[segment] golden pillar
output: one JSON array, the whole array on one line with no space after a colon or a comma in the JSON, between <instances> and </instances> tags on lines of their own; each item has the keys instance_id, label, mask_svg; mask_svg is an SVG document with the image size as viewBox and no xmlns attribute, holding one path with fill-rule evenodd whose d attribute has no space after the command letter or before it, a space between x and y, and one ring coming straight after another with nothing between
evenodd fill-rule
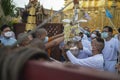
<instances>
[{"instance_id":1,"label":"golden pillar","mask_svg":"<svg viewBox=\"0 0 120 80\"><path fill-rule=\"evenodd\" d=\"M115 20L116 14L115 16L116 12L116 6L117 8L116 3L116 1L114 0L112 2L112 7L111 5L112 11L112 17L113 15L112 21L115 26Z\"/></svg>"}]
</instances>

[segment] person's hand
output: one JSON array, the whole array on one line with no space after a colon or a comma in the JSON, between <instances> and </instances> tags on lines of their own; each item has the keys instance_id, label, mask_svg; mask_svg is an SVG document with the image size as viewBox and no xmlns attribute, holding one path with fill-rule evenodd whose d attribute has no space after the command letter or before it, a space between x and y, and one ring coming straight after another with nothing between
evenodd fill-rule
<instances>
[{"instance_id":1,"label":"person's hand","mask_svg":"<svg viewBox=\"0 0 120 80\"><path fill-rule=\"evenodd\" d=\"M83 46L81 42L77 42L77 46L81 51L83 48Z\"/></svg>"},{"instance_id":2,"label":"person's hand","mask_svg":"<svg viewBox=\"0 0 120 80\"><path fill-rule=\"evenodd\" d=\"M64 46L64 52L67 52L70 48L66 43Z\"/></svg>"}]
</instances>

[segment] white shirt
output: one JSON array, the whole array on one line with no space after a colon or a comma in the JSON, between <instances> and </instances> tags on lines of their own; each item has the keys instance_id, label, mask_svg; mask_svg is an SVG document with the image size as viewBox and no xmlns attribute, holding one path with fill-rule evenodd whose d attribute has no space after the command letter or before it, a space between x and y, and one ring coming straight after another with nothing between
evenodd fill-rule
<instances>
[{"instance_id":1,"label":"white shirt","mask_svg":"<svg viewBox=\"0 0 120 80\"><path fill-rule=\"evenodd\" d=\"M82 40L88 40L88 39L87 35L83 34Z\"/></svg>"},{"instance_id":2,"label":"white shirt","mask_svg":"<svg viewBox=\"0 0 120 80\"><path fill-rule=\"evenodd\" d=\"M92 55L92 50L91 52L92 48L91 50L91 43L87 40L83 40L82 38L81 42L83 46L83 50L80 50L79 55L76 57L80 59L86 58Z\"/></svg>"},{"instance_id":3,"label":"white shirt","mask_svg":"<svg viewBox=\"0 0 120 80\"><path fill-rule=\"evenodd\" d=\"M105 60L113 61L117 60L117 51L119 51L119 41L117 39L113 38L111 40L107 41L105 41L105 46L102 52Z\"/></svg>"},{"instance_id":4,"label":"white shirt","mask_svg":"<svg viewBox=\"0 0 120 80\"><path fill-rule=\"evenodd\" d=\"M68 51L66 52L67 56L72 63L74 64L78 64L82 66L85 66L93 68L100 70L104 70L103 67L104 62L103 57L103 55L101 54L94 55L94 56L83 59L78 59L74 56L73 55L70 51Z\"/></svg>"},{"instance_id":5,"label":"white shirt","mask_svg":"<svg viewBox=\"0 0 120 80\"><path fill-rule=\"evenodd\" d=\"M83 47L83 50L80 50L79 55L78 54L77 58L82 59L89 57L92 55L92 51L89 49L85 47Z\"/></svg>"}]
</instances>

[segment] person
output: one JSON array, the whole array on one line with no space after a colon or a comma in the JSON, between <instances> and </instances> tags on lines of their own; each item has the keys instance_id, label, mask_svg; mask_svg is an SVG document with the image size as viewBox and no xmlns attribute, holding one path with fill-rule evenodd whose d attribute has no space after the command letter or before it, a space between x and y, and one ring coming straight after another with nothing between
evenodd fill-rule
<instances>
[{"instance_id":1,"label":"person","mask_svg":"<svg viewBox=\"0 0 120 80\"><path fill-rule=\"evenodd\" d=\"M11 46L15 44L17 40L11 36L13 36L13 34L12 30L11 30L9 25L3 25L1 28L1 35L2 35L1 39L0 39L2 44L4 45L2 46Z\"/></svg>"},{"instance_id":2,"label":"person","mask_svg":"<svg viewBox=\"0 0 120 80\"><path fill-rule=\"evenodd\" d=\"M29 30L26 32L30 35L28 35L29 40L32 41L35 37L35 33L33 33L29 34L29 33L33 30Z\"/></svg>"},{"instance_id":3,"label":"person","mask_svg":"<svg viewBox=\"0 0 120 80\"><path fill-rule=\"evenodd\" d=\"M64 34L63 33L50 37L47 36L47 31L44 28L38 29L35 34L37 39L37 38L43 41L45 44L47 43L50 42L50 44L47 46L46 48L49 48L48 46L50 46L50 44L51 44L51 46L55 45L57 43L57 44L61 42L61 40L63 40L63 36ZM59 39L61 39L60 42L59 42ZM58 43L57 43L57 40L58 40ZM51 43L52 43L52 44ZM53 44L54 43L54 44Z\"/></svg>"},{"instance_id":4,"label":"person","mask_svg":"<svg viewBox=\"0 0 120 80\"><path fill-rule=\"evenodd\" d=\"M59 43L60 45L60 41L61 43L64 39L64 38L62 33L51 37L49 38L47 35L47 31L43 28L39 29L38 29L35 34L36 38L40 39L45 45L45 49L49 50L48 51L48 53L49 57L51 53L51 49L49 48L51 48L58 45Z\"/></svg>"},{"instance_id":5,"label":"person","mask_svg":"<svg viewBox=\"0 0 120 80\"><path fill-rule=\"evenodd\" d=\"M47 31L43 28L39 29L35 32L35 37L41 40L45 43L49 42L48 41Z\"/></svg>"},{"instance_id":6,"label":"person","mask_svg":"<svg viewBox=\"0 0 120 80\"><path fill-rule=\"evenodd\" d=\"M103 28L103 32L101 33L101 37L104 38L105 42L105 46L102 52L104 57L105 62L105 66L104 67L105 71L114 72L116 72L115 66L117 62L117 53L119 50L119 43L120 41L114 38L112 38L113 30L110 26L106 26Z\"/></svg>"},{"instance_id":7,"label":"person","mask_svg":"<svg viewBox=\"0 0 120 80\"><path fill-rule=\"evenodd\" d=\"M93 68L100 70L104 71L102 70L104 70L103 66L104 62L102 51L102 50L104 47L104 40L101 38L96 38L92 40L92 56L87 58L81 59L79 59L74 56L73 55L69 49L66 51L66 54L71 63L79 65L88 67Z\"/></svg>"},{"instance_id":8,"label":"person","mask_svg":"<svg viewBox=\"0 0 120 80\"><path fill-rule=\"evenodd\" d=\"M18 43L19 48L20 47L24 47L28 45L29 43L30 45L31 40L29 38L29 34L27 37L23 38L23 36L27 35L27 33L20 33L20 35L19 33L17 37ZM21 42L19 42L20 40ZM21 40L22 38L22 41Z\"/></svg>"},{"instance_id":9,"label":"person","mask_svg":"<svg viewBox=\"0 0 120 80\"><path fill-rule=\"evenodd\" d=\"M93 33L90 34L89 42L90 41L95 38L97 37L101 37L101 35L99 31L95 30L91 32Z\"/></svg>"}]
</instances>

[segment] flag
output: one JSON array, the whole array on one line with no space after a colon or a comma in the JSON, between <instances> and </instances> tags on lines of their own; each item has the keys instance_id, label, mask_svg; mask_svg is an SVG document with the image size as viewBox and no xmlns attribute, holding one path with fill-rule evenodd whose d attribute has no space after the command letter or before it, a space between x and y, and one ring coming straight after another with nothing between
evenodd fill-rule
<instances>
[{"instance_id":1,"label":"flag","mask_svg":"<svg viewBox=\"0 0 120 80\"><path fill-rule=\"evenodd\" d=\"M88 13L86 12L85 11L84 16L87 20L90 20L91 19Z\"/></svg>"},{"instance_id":2,"label":"flag","mask_svg":"<svg viewBox=\"0 0 120 80\"><path fill-rule=\"evenodd\" d=\"M108 9L104 10L106 11L106 16L109 18L113 18L113 17L109 10Z\"/></svg>"}]
</instances>

